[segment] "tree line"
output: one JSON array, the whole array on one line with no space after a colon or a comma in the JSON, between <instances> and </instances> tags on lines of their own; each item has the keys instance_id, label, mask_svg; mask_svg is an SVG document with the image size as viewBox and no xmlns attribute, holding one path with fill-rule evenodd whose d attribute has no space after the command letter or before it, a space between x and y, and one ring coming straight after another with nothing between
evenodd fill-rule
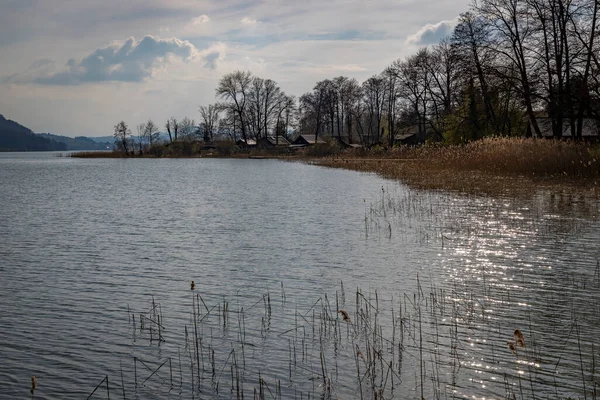
<instances>
[{"instance_id":1,"label":"tree line","mask_svg":"<svg viewBox=\"0 0 600 400\"><path fill-rule=\"evenodd\" d=\"M415 54L394 61L381 72L360 83L356 79L342 76L316 82L312 90L297 98L286 94L275 81L258 77L244 71L236 71L222 76L216 89L217 102L200 108L201 121L169 119L165 126L171 143L180 140L201 139L209 142L218 137L246 141L281 135L287 137L300 133L338 138L349 143L393 145L395 137L409 127L415 132L452 143L461 143L492 135L501 136L525 135L543 137L546 129L539 124L541 115L549 121L552 136L559 138L566 133L573 138L582 138L586 119L600 121L600 30L598 24L599 1L595 0L476 0L468 11L460 15L452 34L436 45L420 48ZM158 128L151 120L138 126L138 137L150 146L157 140ZM116 125L115 136L127 138L127 127Z\"/></svg>"}]
</instances>

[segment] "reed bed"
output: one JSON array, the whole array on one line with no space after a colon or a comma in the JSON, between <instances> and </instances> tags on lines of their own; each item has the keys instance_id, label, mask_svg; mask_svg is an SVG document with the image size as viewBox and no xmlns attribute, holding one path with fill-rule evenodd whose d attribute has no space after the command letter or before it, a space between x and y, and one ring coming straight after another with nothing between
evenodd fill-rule
<instances>
[{"instance_id":1,"label":"reed bed","mask_svg":"<svg viewBox=\"0 0 600 400\"><path fill-rule=\"evenodd\" d=\"M70 157L77 158L127 158L128 156L124 152L116 151L82 151L80 152L74 152L70 154Z\"/></svg>"},{"instance_id":2,"label":"reed bed","mask_svg":"<svg viewBox=\"0 0 600 400\"><path fill-rule=\"evenodd\" d=\"M487 138L459 146L445 146L434 144L411 148L359 150L348 151L337 156L311 160L316 164L324 166L350 169L366 172L374 172L387 178L398 179L412 186L431 189L446 189L467 192L477 192L496 193L506 191L532 191L532 183L541 188L547 187L557 189L578 187L580 189L597 192L600 182L600 155L599 146L581 142L524 138Z\"/></svg>"},{"instance_id":3,"label":"reed bed","mask_svg":"<svg viewBox=\"0 0 600 400\"><path fill-rule=\"evenodd\" d=\"M164 343L159 330L171 329L147 320L158 305L130 320L130 332L149 347L154 347L158 356L152 361L133 355L134 381L111 379L112 391L125 399L130 392L141 398L147 393L178 393L177 398L324 399L348 398L375 399L409 398L418 399L445 399L477 396L513 399L550 398L597 398L598 384L595 361L597 350L589 335L583 336L574 313L566 335L555 335L561 351L550 355L544 345L543 333L536 329L531 315L515 317L519 325L500 326L501 321L489 319L485 294L480 292L467 292L458 284L449 290L432 285L425 287L418 275L416 292L383 299L376 290L353 289L349 294L341 281L335 295L318 296L310 308L300 309L291 306L283 295L266 292L253 304L240 305L234 299L211 302L199 293L190 294L190 321L185 327L185 334L177 344L178 352L168 355L162 347ZM105 388L109 394L109 378L107 375L94 389ZM518 301L518 295L511 301L508 291L502 301L506 306ZM487 287L488 295L499 288Z\"/></svg>"}]
</instances>

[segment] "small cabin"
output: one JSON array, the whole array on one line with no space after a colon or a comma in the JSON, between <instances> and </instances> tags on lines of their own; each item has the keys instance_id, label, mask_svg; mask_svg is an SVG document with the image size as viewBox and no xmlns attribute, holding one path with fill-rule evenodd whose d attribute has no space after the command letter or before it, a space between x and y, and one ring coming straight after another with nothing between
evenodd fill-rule
<instances>
[{"instance_id":1,"label":"small cabin","mask_svg":"<svg viewBox=\"0 0 600 400\"><path fill-rule=\"evenodd\" d=\"M425 127L425 129L419 129L419 125L414 125L400 129L399 133L394 136L394 145L404 145L411 146L423 144L427 141L438 141L443 140L442 135L430 126Z\"/></svg>"},{"instance_id":2,"label":"small cabin","mask_svg":"<svg viewBox=\"0 0 600 400\"><path fill-rule=\"evenodd\" d=\"M283 136L270 136L266 137L262 137L256 141L256 146L264 148L281 147L287 147L291 145L290 141Z\"/></svg>"},{"instance_id":3,"label":"small cabin","mask_svg":"<svg viewBox=\"0 0 600 400\"><path fill-rule=\"evenodd\" d=\"M327 144L327 143L321 136L317 137L315 136L317 135L307 135L301 134L293 141L292 145L297 145L310 146L318 144Z\"/></svg>"},{"instance_id":4,"label":"small cabin","mask_svg":"<svg viewBox=\"0 0 600 400\"><path fill-rule=\"evenodd\" d=\"M362 145L357 143L353 143L350 137L348 136L333 136L332 138L337 144L343 148L359 148L363 147Z\"/></svg>"},{"instance_id":5,"label":"small cabin","mask_svg":"<svg viewBox=\"0 0 600 400\"><path fill-rule=\"evenodd\" d=\"M247 141L242 140L244 139L240 139L235 142L238 147L244 149L242 148L247 148L254 147L257 145L256 140L252 139L248 139Z\"/></svg>"}]
</instances>

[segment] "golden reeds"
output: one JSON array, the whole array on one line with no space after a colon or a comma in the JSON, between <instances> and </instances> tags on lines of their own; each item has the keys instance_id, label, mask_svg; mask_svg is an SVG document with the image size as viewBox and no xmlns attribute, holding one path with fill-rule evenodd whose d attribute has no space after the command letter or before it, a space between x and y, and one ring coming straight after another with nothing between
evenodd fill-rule
<instances>
[{"instance_id":1,"label":"golden reeds","mask_svg":"<svg viewBox=\"0 0 600 400\"><path fill-rule=\"evenodd\" d=\"M430 189L445 189L462 191L495 192L511 189L521 189L530 190L532 181L546 186L556 184L582 187L597 190L600 186L600 146L580 142L524 138L488 138L458 146L444 146L435 144L416 147L393 148L384 152L379 150L375 153L362 149L345 151L338 156L311 160L318 165L378 173L386 178L399 179L412 186Z\"/></svg>"}]
</instances>

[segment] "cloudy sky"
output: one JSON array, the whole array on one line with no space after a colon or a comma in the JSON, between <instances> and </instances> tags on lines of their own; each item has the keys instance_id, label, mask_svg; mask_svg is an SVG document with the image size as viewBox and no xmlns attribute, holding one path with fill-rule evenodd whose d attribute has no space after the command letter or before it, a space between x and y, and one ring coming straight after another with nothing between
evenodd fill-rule
<instances>
[{"instance_id":1,"label":"cloudy sky","mask_svg":"<svg viewBox=\"0 0 600 400\"><path fill-rule=\"evenodd\" d=\"M343 75L362 80L380 72L394 60L411 54L420 46L434 43L451 32L455 18L468 7L468 0L95 0L0 0L0 114L17 121L37 132L48 132L70 136L111 136L115 124L124 119L131 127L150 118L161 124L170 116L199 119L198 106L214 102L214 90L221 75L237 69L249 70L256 75L276 80L286 93L298 96L310 90L317 80Z\"/></svg>"}]
</instances>

